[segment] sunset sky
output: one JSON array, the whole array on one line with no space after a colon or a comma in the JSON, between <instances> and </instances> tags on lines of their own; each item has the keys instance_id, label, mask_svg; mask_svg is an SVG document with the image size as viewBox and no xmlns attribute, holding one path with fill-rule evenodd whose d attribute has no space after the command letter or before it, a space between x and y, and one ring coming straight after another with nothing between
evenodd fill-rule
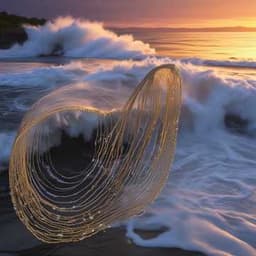
<instances>
[{"instance_id":1,"label":"sunset sky","mask_svg":"<svg viewBox=\"0 0 256 256\"><path fill-rule=\"evenodd\" d=\"M86 18L92 20L104 21L106 25L113 26L118 26L163 27L216 27L239 26L256 27L256 0L164 0L7 0L2 0L0 6L0 10L21 15L51 18L61 15L69 15Z\"/></svg>"}]
</instances>

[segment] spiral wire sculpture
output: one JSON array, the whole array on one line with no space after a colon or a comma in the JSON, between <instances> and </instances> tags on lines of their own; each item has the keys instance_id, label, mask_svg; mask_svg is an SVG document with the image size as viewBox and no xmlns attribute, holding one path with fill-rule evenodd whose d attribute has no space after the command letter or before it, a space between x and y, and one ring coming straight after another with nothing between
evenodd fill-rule
<instances>
[{"instance_id":1,"label":"spiral wire sculpture","mask_svg":"<svg viewBox=\"0 0 256 256\"><path fill-rule=\"evenodd\" d=\"M174 154L181 103L181 81L179 73L174 65L168 64L156 68L150 71L129 97L128 101L123 106L111 99L112 95L90 91L84 88L68 86L57 89L34 104L23 120L14 144L11 156L9 173L12 201L17 215L29 230L40 240L48 243L71 242L82 240L108 227L114 222L124 220L139 213L158 196L167 179ZM87 164L78 170L68 172L57 166L54 161L54 156L49 149L57 138L56 131L64 129L68 130L72 129L72 123L79 118L89 123L94 121L95 127L89 136L93 143L93 153ZM61 120L56 124L56 120Z\"/></svg>"}]
</instances>

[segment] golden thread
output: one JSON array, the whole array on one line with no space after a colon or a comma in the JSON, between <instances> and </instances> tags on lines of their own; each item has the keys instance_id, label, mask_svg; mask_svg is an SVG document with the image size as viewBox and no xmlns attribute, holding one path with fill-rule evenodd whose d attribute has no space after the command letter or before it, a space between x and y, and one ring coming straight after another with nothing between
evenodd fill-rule
<instances>
[{"instance_id":1,"label":"golden thread","mask_svg":"<svg viewBox=\"0 0 256 256\"><path fill-rule=\"evenodd\" d=\"M124 106L114 110L110 104L100 108L97 104L88 104L91 94L80 96L80 92L75 93L67 87L61 88L44 97L35 104L24 118L15 141L10 161L10 169L9 173L12 201L18 217L35 236L42 241L49 243L69 242L82 240L108 227L114 222L123 220L140 213L143 209L157 197L165 183L168 176L175 149L178 121L181 104L181 82L179 74L175 66L170 64L157 67L150 72L136 88ZM93 118L98 122L95 140L95 151L89 164L77 172L66 173L57 169L53 162L52 155L46 152L53 142L55 129L49 130L46 124L51 123L53 118L66 118L70 121L73 117L72 113L82 113L89 118Z\"/></svg>"}]
</instances>

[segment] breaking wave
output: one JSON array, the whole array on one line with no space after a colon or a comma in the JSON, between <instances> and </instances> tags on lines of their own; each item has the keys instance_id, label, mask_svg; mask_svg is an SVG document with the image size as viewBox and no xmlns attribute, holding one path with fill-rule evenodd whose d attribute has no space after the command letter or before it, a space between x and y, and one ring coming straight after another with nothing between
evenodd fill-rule
<instances>
[{"instance_id":1,"label":"breaking wave","mask_svg":"<svg viewBox=\"0 0 256 256\"><path fill-rule=\"evenodd\" d=\"M153 55L156 51L149 46L150 45L134 39L132 35L118 35L104 28L102 23L88 21L80 19L75 19L71 17L60 17L46 23L45 25L37 27L29 26L24 26L29 39L22 45L15 44L11 49L4 50L0 50L0 58L18 58L42 56L52 56L60 55L68 57L105 58L118 59L137 58L141 58L147 55Z\"/></svg>"},{"instance_id":2,"label":"breaking wave","mask_svg":"<svg viewBox=\"0 0 256 256\"><path fill-rule=\"evenodd\" d=\"M150 69L163 64L173 63L178 67L181 73L183 81L183 97L181 121L181 126L183 130L199 133L208 131L225 130L227 124L237 128L241 133L254 136L256 133L256 117L255 112L256 80L251 78L245 79L238 76L227 76L209 69L205 69L177 60L166 58L149 57L140 61L128 60L105 62L99 61L90 65L86 62L80 61L76 61L63 65L36 68L25 72L0 74L1 87L12 88L14 98L8 94L9 99L6 103L7 96L3 93L0 105L6 113L21 112L27 111L32 102L37 100L40 96L49 93L51 90L60 86L71 84L81 84L89 82L94 85L88 90L95 90L95 85L99 86L100 90L111 90L115 93L119 94L120 102L124 92L133 90L133 84L137 84ZM28 93L14 93L22 89L28 91ZM224 120L228 113L231 120ZM28 96L35 99L27 101Z\"/></svg>"},{"instance_id":3,"label":"breaking wave","mask_svg":"<svg viewBox=\"0 0 256 256\"><path fill-rule=\"evenodd\" d=\"M241 60L233 58L228 60L208 60L197 58L185 58L181 60L181 61L185 63L190 63L194 65L199 65L203 66L203 65L220 67L239 68L256 68L256 61L254 60Z\"/></svg>"}]
</instances>

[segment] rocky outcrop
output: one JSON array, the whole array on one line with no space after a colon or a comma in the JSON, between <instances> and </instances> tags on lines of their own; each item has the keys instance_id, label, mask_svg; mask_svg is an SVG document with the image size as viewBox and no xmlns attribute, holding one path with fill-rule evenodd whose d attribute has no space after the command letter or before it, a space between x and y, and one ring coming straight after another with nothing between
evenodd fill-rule
<instances>
[{"instance_id":1,"label":"rocky outcrop","mask_svg":"<svg viewBox=\"0 0 256 256\"><path fill-rule=\"evenodd\" d=\"M0 12L0 49L6 49L17 43L21 44L25 42L27 39L27 35L25 30L23 27L24 24L35 25L33 26L43 25L46 21L45 19L29 18L24 17L15 15L11 15L5 12Z\"/></svg>"},{"instance_id":2,"label":"rocky outcrop","mask_svg":"<svg viewBox=\"0 0 256 256\"><path fill-rule=\"evenodd\" d=\"M232 132L238 133L241 134L247 134L248 132L249 120L245 119L240 116L236 114L231 113L227 113L224 118L224 121L226 128Z\"/></svg>"},{"instance_id":3,"label":"rocky outcrop","mask_svg":"<svg viewBox=\"0 0 256 256\"><path fill-rule=\"evenodd\" d=\"M0 32L0 47L1 49L5 49L9 48L13 45L17 43L21 44L27 40L27 35L25 31L22 27L17 27L19 28L9 28L1 29Z\"/></svg>"}]
</instances>

